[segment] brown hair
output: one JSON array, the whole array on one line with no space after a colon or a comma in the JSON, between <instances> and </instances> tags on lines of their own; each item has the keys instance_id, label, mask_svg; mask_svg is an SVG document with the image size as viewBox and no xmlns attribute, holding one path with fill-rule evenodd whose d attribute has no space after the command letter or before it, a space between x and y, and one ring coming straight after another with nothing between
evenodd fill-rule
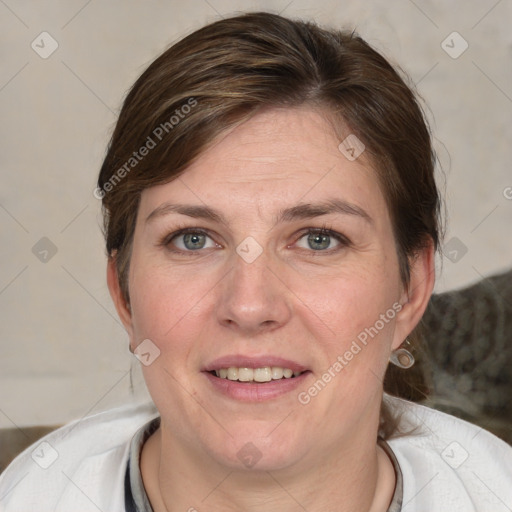
<instances>
[{"instance_id":1,"label":"brown hair","mask_svg":"<svg viewBox=\"0 0 512 512\"><path fill-rule=\"evenodd\" d=\"M263 108L288 108L308 105L320 109L336 125L348 127L366 146L365 156L373 163L391 215L402 281L406 286L409 281L409 258L431 241L438 248L440 236L439 212L440 200L434 177L435 157L426 120L413 92L387 60L353 32L323 29L313 23L291 20L274 14L259 12L220 20L196 31L175 44L154 61L135 83L125 100L99 175L97 193L102 199L107 254L115 257L121 287L125 300L129 302L128 272L134 229L141 192L146 188L173 180L191 164L221 132L246 120ZM391 368L386 377L385 388L399 393L403 386L403 374Z\"/></svg>"}]
</instances>

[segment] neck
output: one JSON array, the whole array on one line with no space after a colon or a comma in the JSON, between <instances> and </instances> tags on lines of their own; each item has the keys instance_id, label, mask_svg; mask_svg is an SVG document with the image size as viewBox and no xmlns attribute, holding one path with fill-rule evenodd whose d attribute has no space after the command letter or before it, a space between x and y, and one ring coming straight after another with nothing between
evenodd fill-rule
<instances>
[{"instance_id":1,"label":"neck","mask_svg":"<svg viewBox=\"0 0 512 512\"><path fill-rule=\"evenodd\" d=\"M323 512L334 508L340 512L386 512L396 486L393 465L385 453L377 444L355 440L330 450L328 454L316 454L313 461L308 460L289 468L273 471L236 471L219 465L204 455L188 449L176 441L162 425L145 444L141 456L141 471L146 491L155 512L169 512L207 509L213 512L247 511L264 509L268 511L292 512L302 509L311 512Z\"/></svg>"}]
</instances>

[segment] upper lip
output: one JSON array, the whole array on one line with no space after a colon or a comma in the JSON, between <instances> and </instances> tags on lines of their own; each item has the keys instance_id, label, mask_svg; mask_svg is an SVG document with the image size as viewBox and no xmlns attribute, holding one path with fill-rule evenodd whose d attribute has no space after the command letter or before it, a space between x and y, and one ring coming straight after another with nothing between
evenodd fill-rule
<instances>
[{"instance_id":1,"label":"upper lip","mask_svg":"<svg viewBox=\"0 0 512 512\"><path fill-rule=\"evenodd\" d=\"M288 368L295 372L302 372L307 370L307 367L301 364L284 358L273 356L255 356L233 355L228 355L216 359L205 366L203 370L207 372L224 368L234 367L241 368L252 368L252 369L268 367L277 367Z\"/></svg>"}]
</instances>

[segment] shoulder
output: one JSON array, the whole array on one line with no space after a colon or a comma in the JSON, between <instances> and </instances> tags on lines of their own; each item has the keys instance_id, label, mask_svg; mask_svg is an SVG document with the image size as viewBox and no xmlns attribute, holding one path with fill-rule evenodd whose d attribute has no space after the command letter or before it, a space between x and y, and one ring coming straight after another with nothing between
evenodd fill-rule
<instances>
[{"instance_id":1,"label":"shoulder","mask_svg":"<svg viewBox=\"0 0 512 512\"><path fill-rule=\"evenodd\" d=\"M131 438L146 423L158 415L156 408L151 402L145 404L124 406L77 420L51 433L28 448L13 461L0 477L0 509L5 512L36 509L41 512L67 510L71 507L84 512L94 510L124 511L124 474L127 463Z\"/></svg>"},{"instance_id":2,"label":"shoulder","mask_svg":"<svg viewBox=\"0 0 512 512\"><path fill-rule=\"evenodd\" d=\"M400 430L404 435L399 435L387 441L395 454L403 475L404 488L403 507L408 506L410 510L449 510L453 512L501 512L510 511L512 503L512 447L489 432L477 426L436 410L386 395L385 399L401 417Z\"/></svg>"}]
</instances>

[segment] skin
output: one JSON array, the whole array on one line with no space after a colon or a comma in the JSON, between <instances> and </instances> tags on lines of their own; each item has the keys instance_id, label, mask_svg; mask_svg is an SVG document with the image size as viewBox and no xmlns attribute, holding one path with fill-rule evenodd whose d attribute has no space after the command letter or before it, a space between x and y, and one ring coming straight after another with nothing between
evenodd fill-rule
<instances>
[{"instance_id":1,"label":"skin","mask_svg":"<svg viewBox=\"0 0 512 512\"><path fill-rule=\"evenodd\" d=\"M307 108L265 111L219 137L178 180L143 191L135 230L129 277L130 307L122 299L113 258L108 263L108 286L133 348L148 338L160 349L160 357L143 369L146 383L161 416L161 426L142 448L141 471L147 492L155 512L206 508L211 511L252 510L307 511L386 511L396 483L391 463L375 442L382 396L382 382L391 351L398 347L421 319L434 285L433 247L424 248L411 263L411 282L406 289L401 281L389 213L375 173L364 154L350 162L338 149L339 139L320 112ZM218 393L201 371L213 359L231 354L280 356L301 363L311 371L298 390L263 402L241 402ZM348 349L357 336L398 302L403 308L306 406L298 402L297 393L306 390ZM280 210L301 204L319 202L339 198L365 211L370 221L359 215L337 213L276 223ZM207 206L221 212L225 222L173 213L146 218L165 202ZM181 227L201 228L210 232L204 249L187 251L181 236L166 245L159 242ZM306 231L326 227L351 240L346 245L331 237L327 249L311 248ZM235 250L248 235L254 238L264 251L251 263L245 262ZM262 456L252 468L245 467L236 454L250 441Z\"/></svg>"}]
</instances>

